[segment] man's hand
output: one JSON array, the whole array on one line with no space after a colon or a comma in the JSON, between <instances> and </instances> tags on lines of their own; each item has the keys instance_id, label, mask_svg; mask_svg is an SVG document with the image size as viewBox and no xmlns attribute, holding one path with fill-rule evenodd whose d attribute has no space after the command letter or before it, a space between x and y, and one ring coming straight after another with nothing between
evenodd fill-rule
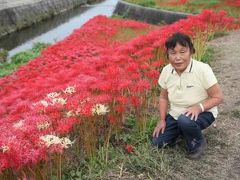
<instances>
[{"instance_id":1,"label":"man's hand","mask_svg":"<svg viewBox=\"0 0 240 180\"><path fill-rule=\"evenodd\" d=\"M191 116L191 120L195 120L196 121L198 117L198 116L202 111L200 106L199 105L195 105L193 106L192 106L186 109L185 113L183 113L187 116Z\"/></svg>"},{"instance_id":2,"label":"man's hand","mask_svg":"<svg viewBox=\"0 0 240 180\"><path fill-rule=\"evenodd\" d=\"M163 134L165 130L166 126L166 122L164 121L160 121L155 128L153 133L153 137L158 137L161 131L162 135Z\"/></svg>"}]
</instances>

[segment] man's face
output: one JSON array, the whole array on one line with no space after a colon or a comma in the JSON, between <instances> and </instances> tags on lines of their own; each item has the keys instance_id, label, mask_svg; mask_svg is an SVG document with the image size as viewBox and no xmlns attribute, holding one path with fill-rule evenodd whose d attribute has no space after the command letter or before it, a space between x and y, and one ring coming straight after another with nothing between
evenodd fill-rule
<instances>
[{"instance_id":1,"label":"man's face","mask_svg":"<svg viewBox=\"0 0 240 180\"><path fill-rule=\"evenodd\" d=\"M174 49L168 49L168 56L170 64L172 65L178 74L180 74L186 69L190 62L191 58L191 53L189 47L186 47L181 45L177 43Z\"/></svg>"}]
</instances>

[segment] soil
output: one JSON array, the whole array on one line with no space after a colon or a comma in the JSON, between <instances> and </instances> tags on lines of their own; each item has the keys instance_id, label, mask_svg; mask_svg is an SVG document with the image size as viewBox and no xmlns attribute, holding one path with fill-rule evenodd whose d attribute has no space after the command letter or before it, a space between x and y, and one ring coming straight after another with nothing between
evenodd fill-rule
<instances>
[{"instance_id":1,"label":"soil","mask_svg":"<svg viewBox=\"0 0 240 180\"><path fill-rule=\"evenodd\" d=\"M231 32L226 36L213 40L208 44L214 49L214 59L211 65L216 76L223 91L224 95L224 102L219 108L220 113L216 120L216 126L215 130L211 129L208 131L216 132L220 134L214 136L215 140L211 140L216 142L215 147L214 147L209 143L209 153L211 152L215 154L216 166L211 167L212 173L217 173L217 175L213 176L219 179L240 179L240 113L240 30ZM210 150L214 148L219 150Z\"/></svg>"}]
</instances>

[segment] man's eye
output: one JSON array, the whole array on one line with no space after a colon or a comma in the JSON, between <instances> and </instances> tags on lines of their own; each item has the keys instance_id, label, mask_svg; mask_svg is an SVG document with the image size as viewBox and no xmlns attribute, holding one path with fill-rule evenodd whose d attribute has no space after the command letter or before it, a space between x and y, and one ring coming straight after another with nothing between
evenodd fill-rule
<instances>
[{"instance_id":1,"label":"man's eye","mask_svg":"<svg viewBox=\"0 0 240 180\"><path fill-rule=\"evenodd\" d=\"M181 51L180 53L185 53L185 51Z\"/></svg>"},{"instance_id":2,"label":"man's eye","mask_svg":"<svg viewBox=\"0 0 240 180\"><path fill-rule=\"evenodd\" d=\"M175 54L175 52L168 52L171 54Z\"/></svg>"}]
</instances>

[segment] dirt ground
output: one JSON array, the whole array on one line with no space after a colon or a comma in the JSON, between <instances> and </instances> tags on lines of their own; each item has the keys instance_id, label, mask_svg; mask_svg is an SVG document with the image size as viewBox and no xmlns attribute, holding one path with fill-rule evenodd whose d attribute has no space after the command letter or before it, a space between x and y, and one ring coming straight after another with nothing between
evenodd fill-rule
<instances>
[{"instance_id":1,"label":"dirt ground","mask_svg":"<svg viewBox=\"0 0 240 180\"><path fill-rule=\"evenodd\" d=\"M219 110L220 114L216 120L216 128L210 129L208 134L213 133L220 133L218 134L212 135L215 139L210 138L208 147L208 153L215 157L212 160L217 162L212 167L208 166L212 172L208 177L215 177L219 179L240 179L240 31L232 32L228 35L214 40L209 43L214 50L214 59L211 65L216 76L223 91L224 95L224 103L220 105ZM212 140L214 142L211 144Z\"/></svg>"}]
</instances>

